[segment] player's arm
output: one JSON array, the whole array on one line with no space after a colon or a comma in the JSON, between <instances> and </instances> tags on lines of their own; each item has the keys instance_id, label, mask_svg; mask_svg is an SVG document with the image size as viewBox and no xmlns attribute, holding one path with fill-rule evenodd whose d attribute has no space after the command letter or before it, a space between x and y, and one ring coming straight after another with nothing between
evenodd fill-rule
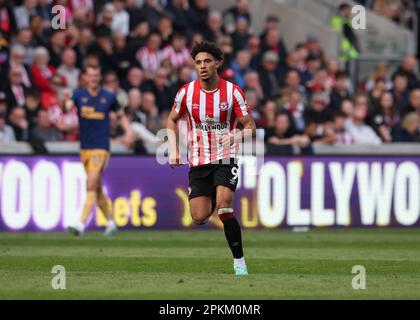
<instances>
[{"instance_id":1,"label":"player's arm","mask_svg":"<svg viewBox=\"0 0 420 320\"><path fill-rule=\"evenodd\" d=\"M242 124L243 128L242 130L235 130L233 135L234 136L230 135L224 138L223 144L227 143L231 144L235 143L241 143L247 141L252 141L252 138L256 136L256 125L254 120L252 116L251 110L248 105L246 99L245 95L242 90L238 87L236 87L233 92L233 108L239 122Z\"/></svg>"},{"instance_id":2,"label":"player's arm","mask_svg":"<svg viewBox=\"0 0 420 320\"><path fill-rule=\"evenodd\" d=\"M177 122L182 116L177 112L175 108L173 108L170 113L168 117L167 124L167 131L169 147L169 163L171 167L175 167L184 165L181 159L179 149L179 135Z\"/></svg>"},{"instance_id":3,"label":"player's arm","mask_svg":"<svg viewBox=\"0 0 420 320\"><path fill-rule=\"evenodd\" d=\"M122 139L122 141L128 148L132 147L133 144L135 140L135 134L131 127L130 122L122 109L118 109L117 114L118 119L125 133Z\"/></svg>"}]
</instances>

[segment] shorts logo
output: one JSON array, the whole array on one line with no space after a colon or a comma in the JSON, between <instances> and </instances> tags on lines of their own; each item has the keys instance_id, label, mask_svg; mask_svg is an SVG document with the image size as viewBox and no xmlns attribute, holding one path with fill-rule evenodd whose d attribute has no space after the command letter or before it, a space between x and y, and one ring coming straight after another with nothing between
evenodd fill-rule
<instances>
[{"instance_id":1,"label":"shorts logo","mask_svg":"<svg viewBox=\"0 0 420 320\"><path fill-rule=\"evenodd\" d=\"M222 102L219 104L219 108L221 111L225 111L229 109L229 104L226 102Z\"/></svg>"},{"instance_id":2,"label":"shorts logo","mask_svg":"<svg viewBox=\"0 0 420 320\"><path fill-rule=\"evenodd\" d=\"M233 185L235 185L237 183L238 179L238 168L234 167L232 167L231 172L231 174L234 176L230 179L229 183Z\"/></svg>"},{"instance_id":3,"label":"shorts logo","mask_svg":"<svg viewBox=\"0 0 420 320\"><path fill-rule=\"evenodd\" d=\"M192 189L191 187L188 187L188 195L191 195Z\"/></svg>"}]
</instances>

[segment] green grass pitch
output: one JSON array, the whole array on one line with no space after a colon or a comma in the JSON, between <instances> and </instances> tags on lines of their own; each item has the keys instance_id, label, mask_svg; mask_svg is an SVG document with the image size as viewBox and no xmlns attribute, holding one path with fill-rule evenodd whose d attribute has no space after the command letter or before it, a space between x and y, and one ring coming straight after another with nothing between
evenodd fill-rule
<instances>
[{"instance_id":1,"label":"green grass pitch","mask_svg":"<svg viewBox=\"0 0 420 320\"><path fill-rule=\"evenodd\" d=\"M0 299L210 299L420 299L420 229L327 230L323 229L300 233L289 231L244 231L245 253L250 274L246 277L234 277L232 269L232 260L222 231L181 231L177 232L145 231L121 232L114 238L104 238L100 232L89 233L78 239L66 234L25 233L21 234L0 233ZM51 271L54 265L63 265L66 271L66 290L53 290L50 283L54 275ZM353 290L351 284L354 276L351 272L354 265L363 265L366 269L366 290Z\"/></svg>"}]
</instances>

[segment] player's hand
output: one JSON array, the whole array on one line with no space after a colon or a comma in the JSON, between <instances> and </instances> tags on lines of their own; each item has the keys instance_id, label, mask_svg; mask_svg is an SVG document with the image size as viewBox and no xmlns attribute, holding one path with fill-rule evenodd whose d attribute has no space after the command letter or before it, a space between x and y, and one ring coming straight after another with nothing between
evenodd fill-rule
<instances>
[{"instance_id":1,"label":"player's hand","mask_svg":"<svg viewBox=\"0 0 420 320\"><path fill-rule=\"evenodd\" d=\"M127 133L129 134L125 134L121 139L121 142L129 149L133 147L135 141L135 137L131 134Z\"/></svg>"},{"instance_id":2,"label":"player's hand","mask_svg":"<svg viewBox=\"0 0 420 320\"><path fill-rule=\"evenodd\" d=\"M177 167L185 166L186 165L183 161L183 160L178 157L174 157L176 158L170 158L169 161L170 167L173 169Z\"/></svg>"},{"instance_id":3,"label":"player's hand","mask_svg":"<svg viewBox=\"0 0 420 320\"><path fill-rule=\"evenodd\" d=\"M219 144L223 146L223 148L228 148L232 145L234 144L234 135L230 134L227 134L223 135L219 141Z\"/></svg>"}]
</instances>

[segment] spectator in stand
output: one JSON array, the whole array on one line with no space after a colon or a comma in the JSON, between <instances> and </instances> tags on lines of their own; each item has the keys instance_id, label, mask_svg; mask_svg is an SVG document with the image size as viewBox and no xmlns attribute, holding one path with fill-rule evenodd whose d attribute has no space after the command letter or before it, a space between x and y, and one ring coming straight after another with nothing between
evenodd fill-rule
<instances>
[{"instance_id":1,"label":"spectator in stand","mask_svg":"<svg viewBox=\"0 0 420 320\"><path fill-rule=\"evenodd\" d=\"M156 29L158 27L159 21L164 14L163 8L162 7L158 2L157 0L144 0L143 5L139 11L139 15L140 19L145 20L147 20L152 30Z\"/></svg>"},{"instance_id":2,"label":"spectator in stand","mask_svg":"<svg viewBox=\"0 0 420 320\"><path fill-rule=\"evenodd\" d=\"M91 29L87 27L82 27L79 31L77 44L73 47L77 54L77 66L81 71L84 67L83 62L84 58L88 55L89 51L92 46L94 42L94 37L93 33Z\"/></svg>"},{"instance_id":3,"label":"spectator in stand","mask_svg":"<svg viewBox=\"0 0 420 320\"><path fill-rule=\"evenodd\" d=\"M34 52L36 48L36 44L33 40L32 37L32 33L30 29L28 28L24 28L19 30L16 38L12 40L12 45L20 45L24 47L25 48L25 52L23 60L23 63L27 65L31 65L33 62L33 58Z\"/></svg>"},{"instance_id":4,"label":"spectator in stand","mask_svg":"<svg viewBox=\"0 0 420 320\"><path fill-rule=\"evenodd\" d=\"M204 31L205 27L203 27L203 21L207 21L209 16L210 8L209 10L208 0L194 0L191 2L191 21L193 29L202 32Z\"/></svg>"},{"instance_id":5,"label":"spectator in stand","mask_svg":"<svg viewBox=\"0 0 420 320\"><path fill-rule=\"evenodd\" d=\"M170 44L171 37L174 31L173 30L172 21L170 17L171 16L165 15L160 18L158 26L157 31L160 35L162 40L162 47L164 47Z\"/></svg>"},{"instance_id":6,"label":"spectator in stand","mask_svg":"<svg viewBox=\"0 0 420 320\"><path fill-rule=\"evenodd\" d=\"M331 110L327 109L328 103L323 93L315 93L311 99L311 103L310 108L306 109L304 113L305 125L305 134L310 137L311 141L318 144L330 144L335 142L336 138L333 127L333 116Z\"/></svg>"},{"instance_id":7,"label":"spectator in stand","mask_svg":"<svg viewBox=\"0 0 420 320\"><path fill-rule=\"evenodd\" d=\"M405 115L407 113L413 112L417 112L420 116L420 88L414 88L410 93L408 107L404 110L402 112L401 116Z\"/></svg>"},{"instance_id":8,"label":"spectator in stand","mask_svg":"<svg viewBox=\"0 0 420 320\"><path fill-rule=\"evenodd\" d=\"M342 100L347 100L351 99L351 95L348 89L349 85L349 78L346 72L342 71L338 71L336 75L335 85L333 88L330 98L330 107L334 110L339 110L342 102L344 101Z\"/></svg>"},{"instance_id":9,"label":"spectator in stand","mask_svg":"<svg viewBox=\"0 0 420 320\"><path fill-rule=\"evenodd\" d=\"M20 29L29 27L29 19L31 15L37 14L36 5L37 7L37 0L24 0L22 5L17 7L14 9L14 13L18 29L19 28Z\"/></svg>"},{"instance_id":10,"label":"spectator in stand","mask_svg":"<svg viewBox=\"0 0 420 320\"><path fill-rule=\"evenodd\" d=\"M221 69L224 70L228 68L229 68L231 63L234 58L234 51L231 38L228 36L222 36L219 40L218 44L221 49L223 53L223 63Z\"/></svg>"},{"instance_id":11,"label":"spectator in stand","mask_svg":"<svg viewBox=\"0 0 420 320\"><path fill-rule=\"evenodd\" d=\"M14 10L12 6L8 1L4 0L0 0L0 16L2 17L0 25L0 41L10 43L11 37L12 35L16 34L17 28L17 23L15 17ZM0 64L3 63L6 57L1 54L7 53L1 49L0 54Z\"/></svg>"},{"instance_id":12,"label":"spectator in stand","mask_svg":"<svg viewBox=\"0 0 420 320\"><path fill-rule=\"evenodd\" d=\"M101 68L104 73L118 69L118 62L116 56L114 52L110 29L106 27L102 26L103 27L97 27L95 31L96 41L92 43L88 50L88 55L93 54L98 57Z\"/></svg>"},{"instance_id":13,"label":"spectator in stand","mask_svg":"<svg viewBox=\"0 0 420 320\"><path fill-rule=\"evenodd\" d=\"M157 33L151 33L148 38L147 45L146 47L142 48L137 52L136 57L137 61L145 72L145 78L150 80L154 78L158 69L159 69L161 63L165 57L165 53L160 49L161 45L161 36Z\"/></svg>"},{"instance_id":14,"label":"spectator in stand","mask_svg":"<svg viewBox=\"0 0 420 320\"><path fill-rule=\"evenodd\" d=\"M94 13L94 0L70 0L71 10L72 8L73 16L74 20L79 20L83 21L86 25L93 25L94 23L95 18Z\"/></svg>"},{"instance_id":15,"label":"spectator in stand","mask_svg":"<svg viewBox=\"0 0 420 320\"><path fill-rule=\"evenodd\" d=\"M143 145L152 145L157 141L156 135L148 130L147 125L147 114L141 111L141 93L139 89L134 88L129 91L128 96L128 104L125 110L127 116L131 123L131 127Z\"/></svg>"},{"instance_id":16,"label":"spectator in stand","mask_svg":"<svg viewBox=\"0 0 420 320\"><path fill-rule=\"evenodd\" d=\"M314 94L318 94L319 93L323 95L327 105L330 105L330 99L331 89L333 89L329 87L328 76L326 69L320 69L316 71L314 75L313 80L306 84L307 90L308 100L311 100L311 98Z\"/></svg>"},{"instance_id":17,"label":"spectator in stand","mask_svg":"<svg viewBox=\"0 0 420 320\"><path fill-rule=\"evenodd\" d=\"M340 74L346 73L340 69L340 62L338 58L331 58L327 60L326 69L328 74L328 78L329 86L331 87L336 87L337 75ZM350 88L350 86L348 83L347 88Z\"/></svg>"},{"instance_id":18,"label":"spectator in stand","mask_svg":"<svg viewBox=\"0 0 420 320\"><path fill-rule=\"evenodd\" d=\"M310 138L306 135L302 135L295 131L292 126L289 114L284 111L282 112L278 112L275 117L275 123L273 128L266 130L265 140L267 144L268 153L287 153L292 154L293 152L291 145L295 144L296 145L303 149L307 149L310 145ZM287 149L272 148L273 144L275 146L289 146Z\"/></svg>"},{"instance_id":19,"label":"spectator in stand","mask_svg":"<svg viewBox=\"0 0 420 320\"><path fill-rule=\"evenodd\" d=\"M312 81L317 71L321 69L322 66L321 61L319 58L309 56L306 61L306 64L307 68L302 72L301 73L301 78L302 84L306 85L305 86Z\"/></svg>"},{"instance_id":20,"label":"spectator in stand","mask_svg":"<svg viewBox=\"0 0 420 320\"><path fill-rule=\"evenodd\" d=\"M41 15L37 14L30 16L29 24L29 28L32 34L32 39L35 46L42 46L47 47L48 43L48 39L43 26L43 20Z\"/></svg>"},{"instance_id":21,"label":"spectator in stand","mask_svg":"<svg viewBox=\"0 0 420 320\"><path fill-rule=\"evenodd\" d=\"M59 100L59 104L56 105L49 109L49 118L53 126L58 129L61 134L63 141L69 141L73 142L78 140L79 137L78 132L79 125L77 109L69 100L72 95L72 91L68 89L63 90Z\"/></svg>"},{"instance_id":22,"label":"spectator in stand","mask_svg":"<svg viewBox=\"0 0 420 320\"><path fill-rule=\"evenodd\" d=\"M127 11L125 9L125 5L124 0L114 0L113 2L114 12L112 21L111 25L111 29L115 34L115 32L122 33L126 37L129 33L129 15Z\"/></svg>"},{"instance_id":23,"label":"spectator in stand","mask_svg":"<svg viewBox=\"0 0 420 320\"><path fill-rule=\"evenodd\" d=\"M314 34L309 34L307 37L306 42L306 46L308 49L308 55L312 57L315 57L319 59L323 65L326 65L327 61L326 62L325 54L321 46L320 41L318 36Z\"/></svg>"},{"instance_id":24,"label":"spectator in stand","mask_svg":"<svg viewBox=\"0 0 420 320\"><path fill-rule=\"evenodd\" d=\"M54 30L52 31L52 35L50 36L49 41L48 49L50 57L50 65L54 67L54 68L58 68L61 63L61 56L66 46L66 40L67 32L59 29L60 30Z\"/></svg>"},{"instance_id":25,"label":"spectator in stand","mask_svg":"<svg viewBox=\"0 0 420 320\"><path fill-rule=\"evenodd\" d=\"M401 73L406 75L408 80L408 89L411 90L415 88L419 84L418 75L418 61L416 57L410 55L406 55L408 56L405 56L401 64L397 70L396 73Z\"/></svg>"},{"instance_id":26,"label":"spectator in stand","mask_svg":"<svg viewBox=\"0 0 420 320\"><path fill-rule=\"evenodd\" d=\"M363 91L368 92L373 90L378 79L383 79L385 82L385 89L389 91L392 87L392 82L389 77L389 64L385 62L380 62L375 66L374 70L365 84L364 87L360 88L362 92Z\"/></svg>"},{"instance_id":27,"label":"spectator in stand","mask_svg":"<svg viewBox=\"0 0 420 320\"><path fill-rule=\"evenodd\" d=\"M280 86L280 78L278 65L279 61L278 55L274 52L270 51L266 51L263 56L261 68L259 70L259 75L260 81L265 97L269 98L273 98L275 97Z\"/></svg>"},{"instance_id":28,"label":"spectator in stand","mask_svg":"<svg viewBox=\"0 0 420 320\"><path fill-rule=\"evenodd\" d=\"M23 107L25 103L25 96L27 92L28 88L23 84L22 72L20 67L10 67L8 74L8 81L6 86L4 89L9 112L11 108L18 107Z\"/></svg>"},{"instance_id":29,"label":"spectator in stand","mask_svg":"<svg viewBox=\"0 0 420 320\"><path fill-rule=\"evenodd\" d=\"M275 128L274 127L275 122L275 118L277 111L277 106L274 100L267 99L262 102L261 110L259 113L259 115L256 120L256 124L258 128L262 128L266 130Z\"/></svg>"},{"instance_id":30,"label":"spectator in stand","mask_svg":"<svg viewBox=\"0 0 420 320\"><path fill-rule=\"evenodd\" d=\"M260 65L261 61L261 51L260 44L261 46L261 41L259 37L255 35L250 35L248 38L247 47L246 49L250 52L251 56L251 61L250 65L253 70L257 70Z\"/></svg>"},{"instance_id":31,"label":"spectator in stand","mask_svg":"<svg viewBox=\"0 0 420 320\"><path fill-rule=\"evenodd\" d=\"M189 0L170 0L167 4L165 11L169 14L173 22L173 27L176 32L184 33L186 35L190 35L192 29L191 20L191 12L189 6Z\"/></svg>"},{"instance_id":32,"label":"spectator in stand","mask_svg":"<svg viewBox=\"0 0 420 320\"><path fill-rule=\"evenodd\" d=\"M264 43L267 33L271 30L279 30L280 28L280 21L278 17L274 15L268 15L265 20L265 25L263 30L260 36L261 43Z\"/></svg>"},{"instance_id":33,"label":"spectator in stand","mask_svg":"<svg viewBox=\"0 0 420 320\"><path fill-rule=\"evenodd\" d=\"M230 34L234 32L235 30L235 21L237 21L238 17L242 17L246 19L248 26L251 22L251 15L249 11L249 1L247 0L235 0L235 5L229 8L225 11L223 15L224 25L227 33Z\"/></svg>"},{"instance_id":34,"label":"spectator in stand","mask_svg":"<svg viewBox=\"0 0 420 320\"><path fill-rule=\"evenodd\" d=\"M247 90L253 90L255 94L255 98L259 101L263 99L264 96L262 88L259 80L259 76L257 72L255 71L249 71L245 76L245 85L244 89Z\"/></svg>"},{"instance_id":35,"label":"spectator in stand","mask_svg":"<svg viewBox=\"0 0 420 320\"><path fill-rule=\"evenodd\" d=\"M175 96L170 87L167 80L168 75L165 69L159 68L154 79L147 82L144 86L144 91L152 92L155 97L156 104L158 108L159 113L166 109L170 108L172 104L174 96Z\"/></svg>"},{"instance_id":36,"label":"spectator in stand","mask_svg":"<svg viewBox=\"0 0 420 320\"><path fill-rule=\"evenodd\" d=\"M121 79L125 78L129 68L130 68L132 59L127 48L127 42L126 37L123 33L119 32L114 32L112 36L113 42L114 52L115 58L117 62L117 73L119 78Z\"/></svg>"},{"instance_id":37,"label":"spectator in stand","mask_svg":"<svg viewBox=\"0 0 420 320\"><path fill-rule=\"evenodd\" d=\"M60 141L62 137L58 129L54 128L49 120L49 116L48 111L44 109L39 109L37 116L37 124L35 128L31 132L31 136L34 141L46 142L51 141Z\"/></svg>"},{"instance_id":38,"label":"spectator in stand","mask_svg":"<svg viewBox=\"0 0 420 320\"><path fill-rule=\"evenodd\" d=\"M340 112L344 113L347 117L350 117L354 109L354 105L353 100L349 99L346 99L342 101L340 106L339 111Z\"/></svg>"},{"instance_id":39,"label":"spectator in stand","mask_svg":"<svg viewBox=\"0 0 420 320\"><path fill-rule=\"evenodd\" d=\"M420 142L420 116L417 112L412 112L406 114L402 120L401 124L396 126L393 132L393 142L412 143L416 143Z\"/></svg>"},{"instance_id":40,"label":"spectator in stand","mask_svg":"<svg viewBox=\"0 0 420 320\"><path fill-rule=\"evenodd\" d=\"M346 145L348 146L354 143L353 138L350 133L346 131L345 126L345 124L348 118L347 114L341 111L336 111L338 112L335 112L333 117L334 121L334 132L336 137L335 144L336 145Z\"/></svg>"},{"instance_id":41,"label":"spectator in stand","mask_svg":"<svg viewBox=\"0 0 420 320\"><path fill-rule=\"evenodd\" d=\"M384 92L379 99L377 107L373 111L368 118L368 123L375 131L382 141L387 143L392 142L392 138L391 133L392 129L399 121L399 115L394 104L393 97L390 92Z\"/></svg>"},{"instance_id":42,"label":"spectator in stand","mask_svg":"<svg viewBox=\"0 0 420 320\"><path fill-rule=\"evenodd\" d=\"M66 48L62 53L61 58L61 63L57 70L57 75L58 75L65 79L65 86L61 89L65 89L75 90L79 85L78 81L80 73L80 70L76 66L76 53L74 49L70 48Z\"/></svg>"},{"instance_id":43,"label":"spectator in stand","mask_svg":"<svg viewBox=\"0 0 420 320\"><path fill-rule=\"evenodd\" d=\"M184 34L178 33L174 33L171 38L170 44L165 47L163 51L164 51L164 56L169 59L173 67L179 69L185 66L189 63L190 57L190 53L187 47L187 39Z\"/></svg>"},{"instance_id":44,"label":"spectator in stand","mask_svg":"<svg viewBox=\"0 0 420 320\"><path fill-rule=\"evenodd\" d=\"M286 100L282 108L287 111L290 115L293 120L292 126L299 132L303 132L305 128L305 120L304 116L305 112L305 105L303 102L303 98L301 94L298 90L291 89L286 95Z\"/></svg>"},{"instance_id":45,"label":"spectator in stand","mask_svg":"<svg viewBox=\"0 0 420 320\"><path fill-rule=\"evenodd\" d=\"M38 47L35 51L34 58L34 63L31 68L31 70L34 86L40 91L41 103L42 107L47 108L52 104L57 102L56 88L65 85L65 79L62 77L56 74L56 69L49 64L49 55L48 50L42 47Z\"/></svg>"},{"instance_id":46,"label":"spectator in stand","mask_svg":"<svg viewBox=\"0 0 420 320\"><path fill-rule=\"evenodd\" d=\"M248 39L250 36L249 28L250 28L249 24L249 20L244 16L238 16L236 19L235 26L235 30L231 35L234 51L236 52L245 48L246 48Z\"/></svg>"},{"instance_id":47,"label":"spectator in stand","mask_svg":"<svg viewBox=\"0 0 420 320\"><path fill-rule=\"evenodd\" d=\"M393 88L391 92L392 92L395 104L399 112L405 110L408 106L409 97L408 82L407 76L403 73L395 73L393 76Z\"/></svg>"},{"instance_id":48,"label":"spectator in stand","mask_svg":"<svg viewBox=\"0 0 420 320\"><path fill-rule=\"evenodd\" d=\"M129 36L127 40L128 45L127 50L130 57L133 63L131 64L138 64L136 57L137 52L143 47L147 45L148 38L150 33L150 26L146 20L140 20L133 30L131 31Z\"/></svg>"},{"instance_id":49,"label":"spectator in stand","mask_svg":"<svg viewBox=\"0 0 420 320\"><path fill-rule=\"evenodd\" d=\"M151 132L156 133L160 129L159 122L159 110L156 104L155 97L155 95L151 92L145 92L142 94L141 105L141 109L147 116L147 127Z\"/></svg>"},{"instance_id":50,"label":"spectator in stand","mask_svg":"<svg viewBox=\"0 0 420 320\"><path fill-rule=\"evenodd\" d=\"M172 84L171 89L172 93L176 93L183 85L193 80L193 71L191 67L189 66L185 66L178 70L177 76L177 80Z\"/></svg>"},{"instance_id":51,"label":"spectator in stand","mask_svg":"<svg viewBox=\"0 0 420 320\"><path fill-rule=\"evenodd\" d=\"M144 76L142 69L138 67L134 66L129 69L125 81L122 82L122 87L127 93L130 89L134 88L141 89L143 84Z\"/></svg>"},{"instance_id":52,"label":"spectator in stand","mask_svg":"<svg viewBox=\"0 0 420 320\"><path fill-rule=\"evenodd\" d=\"M14 67L21 70L22 77L22 83L26 88L30 88L32 86L32 82L30 70L29 66L23 63L23 61L25 54L25 48L20 45L14 45L11 49L10 56L9 60L1 66L0 78L6 79L9 73L10 67Z\"/></svg>"},{"instance_id":53,"label":"spectator in stand","mask_svg":"<svg viewBox=\"0 0 420 320\"><path fill-rule=\"evenodd\" d=\"M252 71L251 67L250 66L251 57L250 53L246 50L241 50L236 53L235 59L231 62L230 68L234 71L235 75L235 79L234 83L236 84L243 89L244 89L245 85L245 78L247 74L248 73Z\"/></svg>"},{"instance_id":54,"label":"spectator in stand","mask_svg":"<svg viewBox=\"0 0 420 320\"><path fill-rule=\"evenodd\" d=\"M118 143L123 144L124 130L121 125L115 112L111 112L109 113L110 125L110 132L111 142L114 143Z\"/></svg>"},{"instance_id":55,"label":"spectator in stand","mask_svg":"<svg viewBox=\"0 0 420 320\"><path fill-rule=\"evenodd\" d=\"M354 144L374 145L378 145L382 143L381 139L380 139L372 128L366 124L369 109L368 102L368 98L362 95L358 95L355 100L354 108L350 118L346 120L345 127L347 132L349 132L352 137L352 140Z\"/></svg>"},{"instance_id":56,"label":"spectator in stand","mask_svg":"<svg viewBox=\"0 0 420 320\"><path fill-rule=\"evenodd\" d=\"M20 107L13 107L9 113L9 120L8 122L12 128L14 132L15 137L17 141L28 141L29 137L29 126L28 122L26 118L26 113L24 108Z\"/></svg>"},{"instance_id":57,"label":"spectator in stand","mask_svg":"<svg viewBox=\"0 0 420 320\"><path fill-rule=\"evenodd\" d=\"M6 112L4 111L0 111L0 143L13 143L17 140L16 139L13 128L12 127L6 124Z\"/></svg>"},{"instance_id":58,"label":"spectator in stand","mask_svg":"<svg viewBox=\"0 0 420 320\"><path fill-rule=\"evenodd\" d=\"M114 93L118 102L121 106L127 105L128 100L128 96L126 92L120 86L120 82L115 71L109 71L104 74L103 79L103 88L108 91Z\"/></svg>"},{"instance_id":59,"label":"spectator in stand","mask_svg":"<svg viewBox=\"0 0 420 320\"><path fill-rule=\"evenodd\" d=\"M211 11L208 17L206 26L203 31L203 34L206 40L217 43L225 34L223 28L223 22L222 15L219 11L213 10L215 11Z\"/></svg>"},{"instance_id":60,"label":"spectator in stand","mask_svg":"<svg viewBox=\"0 0 420 320\"><path fill-rule=\"evenodd\" d=\"M40 100L40 96L38 91L34 89L32 89L27 91L25 102L26 117L28 122L29 130L31 131L36 125L37 118L37 114L39 110L41 107Z\"/></svg>"},{"instance_id":61,"label":"spectator in stand","mask_svg":"<svg viewBox=\"0 0 420 320\"><path fill-rule=\"evenodd\" d=\"M301 80L300 75L298 71L294 69L290 69L286 74L284 82L284 87L283 85L282 90L289 91L295 90L299 91L299 93L305 96L306 94L306 88L302 85L301 84Z\"/></svg>"},{"instance_id":62,"label":"spectator in stand","mask_svg":"<svg viewBox=\"0 0 420 320\"><path fill-rule=\"evenodd\" d=\"M284 64L286 60L286 58L288 54L286 47L281 37L280 32L278 29L271 29L267 31L267 32L262 43L262 52L271 51L275 52L278 55L279 59L279 64Z\"/></svg>"}]
</instances>

